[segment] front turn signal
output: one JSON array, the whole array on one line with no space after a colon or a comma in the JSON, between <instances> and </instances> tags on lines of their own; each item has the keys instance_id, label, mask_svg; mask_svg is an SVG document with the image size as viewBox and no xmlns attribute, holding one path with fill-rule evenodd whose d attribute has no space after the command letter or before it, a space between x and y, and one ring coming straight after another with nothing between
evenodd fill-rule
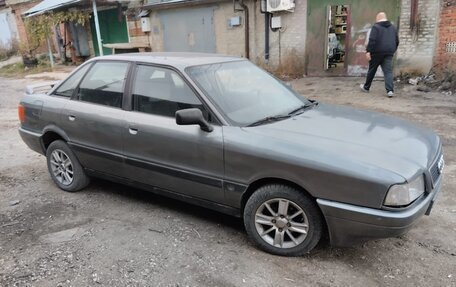
<instances>
[{"instance_id":1,"label":"front turn signal","mask_svg":"<svg viewBox=\"0 0 456 287\"><path fill-rule=\"evenodd\" d=\"M25 121L25 107L21 104L19 104L18 109L18 115L20 123L24 123Z\"/></svg>"}]
</instances>

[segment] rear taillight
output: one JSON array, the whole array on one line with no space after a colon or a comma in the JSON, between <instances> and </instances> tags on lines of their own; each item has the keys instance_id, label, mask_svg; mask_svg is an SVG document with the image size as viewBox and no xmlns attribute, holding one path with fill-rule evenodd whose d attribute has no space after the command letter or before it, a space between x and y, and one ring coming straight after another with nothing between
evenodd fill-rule
<instances>
[{"instance_id":1,"label":"rear taillight","mask_svg":"<svg viewBox=\"0 0 456 287\"><path fill-rule=\"evenodd\" d=\"M21 103L18 107L18 113L19 121L22 123L26 122L25 121L25 108Z\"/></svg>"}]
</instances>

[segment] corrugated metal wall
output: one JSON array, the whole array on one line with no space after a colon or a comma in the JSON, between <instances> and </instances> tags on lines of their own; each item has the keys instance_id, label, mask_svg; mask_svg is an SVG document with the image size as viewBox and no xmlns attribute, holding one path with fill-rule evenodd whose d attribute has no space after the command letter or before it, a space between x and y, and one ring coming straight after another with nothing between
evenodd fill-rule
<instances>
[{"instance_id":1,"label":"corrugated metal wall","mask_svg":"<svg viewBox=\"0 0 456 287\"><path fill-rule=\"evenodd\" d=\"M184 8L180 9L159 11L159 16L163 31L164 49L167 51L184 52L182 51L193 52L200 52L215 53L216 51L214 26L213 21L213 7L203 7L201 8Z\"/></svg>"},{"instance_id":2,"label":"corrugated metal wall","mask_svg":"<svg viewBox=\"0 0 456 287\"><path fill-rule=\"evenodd\" d=\"M327 37L326 24L326 19L327 7L330 5L350 5L351 26L347 36L348 43L346 43L346 53L345 60L347 69L343 75L364 75L367 68L367 62L363 60L364 54L360 52L360 49L356 50L356 45L362 43L362 39L375 21L375 17L378 12L386 12L390 20L395 25L399 24L400 6L400 0L387 0L377 1L355 0L323 0L317 1L308 1L307 29L306 52L306 71L308 75L325 75L324 65L326 57L325 37Z\"/></svg>"}]
</instances>

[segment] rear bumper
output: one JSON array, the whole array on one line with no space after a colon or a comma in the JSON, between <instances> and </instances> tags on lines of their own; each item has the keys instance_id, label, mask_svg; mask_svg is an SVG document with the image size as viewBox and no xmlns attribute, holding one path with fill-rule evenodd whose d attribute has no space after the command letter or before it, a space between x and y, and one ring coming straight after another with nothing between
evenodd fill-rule
<instances>
[{"instance_id":1,"label":"rear bumper","mask_svg":"<svg viewBox=\"0 0 456 287\"><path fill-rule=\"evenodd\" d=\"M408 231L417 221L422 216L429 213L437 194L439 193L441 186L442 176L433 190L429 193L419 199L410 206L400 210L385 210L375 209L357 206L321 199L316 199L325 217L329 230L331 245L342 247L351 246L354 244L377 238L382 238L398 236Z\"/></svg>"},{"instance_id":2,"label":"rear bumper","mask_svg":"<svg viewBox=\"0 0 456 287\"><path fill-rule=\"evenodd\" d=\"M37 133L24 129L21 126L19 129L19 133L22 139L26 144L29 148L41 154L44 154L44 147L43 149L41 138L42 134Z\"/></svg>"}]
</instances>

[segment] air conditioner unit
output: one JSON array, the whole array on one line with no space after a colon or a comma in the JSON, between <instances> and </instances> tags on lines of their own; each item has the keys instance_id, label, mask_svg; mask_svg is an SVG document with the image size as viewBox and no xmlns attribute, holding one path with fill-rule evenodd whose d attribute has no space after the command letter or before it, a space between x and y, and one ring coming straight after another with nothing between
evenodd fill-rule
<instances>
[{"instance_id":1,"label":"air conditioner unit","mask_svg":"<svg viewBox=\"0 0 456 287\"><path fill-rule=\"evenodd\" d=\"M293 0L266 0L267 12L289 11L292 11L295 7L295 1Z\"/></svg>"}]
</instances>

